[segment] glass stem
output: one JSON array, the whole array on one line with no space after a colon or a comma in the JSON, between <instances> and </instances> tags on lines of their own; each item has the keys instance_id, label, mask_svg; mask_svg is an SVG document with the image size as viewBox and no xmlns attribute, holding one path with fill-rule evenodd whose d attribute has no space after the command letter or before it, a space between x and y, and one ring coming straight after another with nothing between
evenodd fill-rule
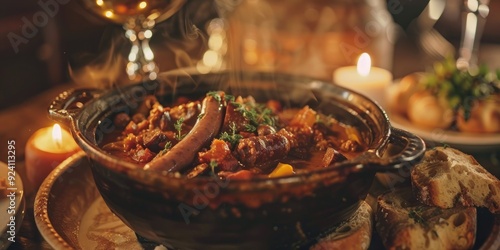
<instances>
[{"instance_id":1,"label":"glass stem","mask_svg":"<svg viewBox=\"0 0 500 250\"><path fill-rule=\"evenodd\" d=\"M126 37L131 41L131 48L128 56L128 60L126 70L129 79L133 81L148 80L155 80L159 71L158 67L154 61L154 54L149 44L150 39L152 36L152 27L145 26L140 20L136 20L123 26L126 30Z\"/></svg>"},{"instance_id":2,"label":"glass stem","mask_svg":"<svg viewBox=\"0 0 500 250\"><path fill-rule=\"evenodd\" d=\"M474 70L477 66L477 53L485 22L489 12L489 0L465 0L464 3L463 19L462 24L462 37L459 52L459 57L457 60L457 68L463 70Z\"/></svg>"}]
</instances>

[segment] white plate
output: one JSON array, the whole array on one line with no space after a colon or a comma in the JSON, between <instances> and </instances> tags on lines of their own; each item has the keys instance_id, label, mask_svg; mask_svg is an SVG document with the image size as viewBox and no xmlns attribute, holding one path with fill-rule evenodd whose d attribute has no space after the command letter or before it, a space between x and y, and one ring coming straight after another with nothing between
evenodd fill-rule
<instances>
[{"instance_id":1,"label":"white plate","mask_svg":"<svg viewBox=\"0 0 500 250\"><path fill-rule=\"evenodd\" d=\"M417 126L411 123L408 118L392 111L390 107L384 107L389 117L392 126L398 128L403 129L416 135L425 140L428 148L446 145L456 148L467 153L487 153L500 151L500 133L470 133L439 129L430 129ZM395 96L400 79L397 79L388 89L387 87L386 95L388 99L393 100ZM393 101L389 101L389 103L393 103Z\"/></svg>"},{"instance_id":2,"label":"white plate","mask_svg":"<svg viewBox=\"0 0 500 250\"><path fill-rule=\"evenodd\" d=\"M10 171L7 166L4 162L0 162L0 178L6 180L8 188L13 188L11 189L15 194L15 199L11 204L10 198L2 196L0 198L0 249L5 249L13 242L8 238L12 236L10 232L11 226L7 224L12 224L11 220L11 216L14 216L14 224L15 222L14 231L16 234L20 228L24 215L24 207L25 209L24 198L23 183L21 177L14 170L15 178L14 186L10 186L7 180ZM14 240L18 240L15 237Z\"/></svg>"},{"instance_id":3,"label":"white plate","mask_svg":"<svg viewBox=\"0 0 500 250\"><path fill-rule=\"evenodd\" d=\"M405 117L395 113L388 111L387 112L392 126L403 129L419 136L426 141L428 147L447 145L458 149L468 153L487 152L495 152L500 150L500 133L490 133L486 134L461 132L439 129L427 129L419 127L413 124Z\"/></svg>"}]
</instances>

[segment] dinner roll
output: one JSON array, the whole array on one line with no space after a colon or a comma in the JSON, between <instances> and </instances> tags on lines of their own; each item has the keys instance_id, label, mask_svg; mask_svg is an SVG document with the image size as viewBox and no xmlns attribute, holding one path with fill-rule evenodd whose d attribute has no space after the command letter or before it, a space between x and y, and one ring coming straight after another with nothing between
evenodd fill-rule
<instances>
[{"instance_id":1,"label":"dinner roll","mask_svg":"<svg viewBox=\"0 0 500 250\"><path fill-rule=\"evenodd\" d=\"M464 110L462 109L459 110L457 118L457 126L459 130L464 132L485 133L496 133L500 132L500 95L494 95L484 100L478 100L474 102L471 111L470 118L466 121L464 118Z\"/></svg>"},{"instance_id":2,"label":"dinner roll","mask_svg":"<svg viewBox=\"0 0 500 250\"><path fill-rule=\"evenodd\" d=\"M431 93L427 91L420 91L413 94L408 101L408 112L407 114L410 121L414 124L418 126L429 128L436 128L445 129L450 127L454 119L454 114L452 109L445 103L439 99Z\"/></svg>"},{"instance_id":3,"label":"dinner roll","mask_svg":"<svg viewBox=\"0 0 500 250\"><path fill-rule=\"evenodd\" d=\"M401 79L399 83L391 87L388 94L388 107L392 110L402 115L406 115L408 108L408 101L415 92L420 89L419 83L423 78L425 74L422 72L416 72L405 76Z\"/></svg>"}]
</instances>

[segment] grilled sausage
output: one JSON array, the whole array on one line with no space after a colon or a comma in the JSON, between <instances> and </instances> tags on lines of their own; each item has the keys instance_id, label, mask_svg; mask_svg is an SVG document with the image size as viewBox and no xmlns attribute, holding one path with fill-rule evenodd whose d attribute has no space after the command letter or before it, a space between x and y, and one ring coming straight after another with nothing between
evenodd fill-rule
<instances>
[{"instance_id":1,"label":"grilled sausage","mask_svg":"<svg viewBox=\"0 0 500 250\"><path fill-rule=\"evenodd\" d=\"M177 172L182 170L191 164L202 147L211 141L218 133L221 127L224 115L222 104L212 96L208 96L203 99L201 114L200 117L190 132L178 143L174 146L165 154L157 158L145 165L144 169L147 169L163 173Z\"/></svg>"},{"instance_id":2,"label":"grilled sausage","mask_svg":"<svg viewBox=\"0 0 500 250\"><path fill-rule=\"evenodd\" d=\"M238 144L236 150L237 158L247 167L254 167L259 166L265 163L272 162L283 158L287 155L290 150L290 144L288 140L285 136L277 134L271 134L269 135L252 137L241 139Z\"/></svg>"}]
</instances>

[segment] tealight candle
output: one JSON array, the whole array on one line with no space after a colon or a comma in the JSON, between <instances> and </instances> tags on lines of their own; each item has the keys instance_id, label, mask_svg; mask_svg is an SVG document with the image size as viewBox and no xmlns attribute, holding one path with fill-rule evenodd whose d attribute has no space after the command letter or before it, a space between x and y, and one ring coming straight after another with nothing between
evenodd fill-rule
<instances>
[{"instance_id":1,"label":"tealight candle","mask_svg":"<svg viewBox=\"0 0 500 250\"><path fill-rule=\"evenodd\" d=\"M360 93L379 103L381 106L385 106L385 94L386 90L392 82L393 78L392 74L387 70L371 66L371 58L367 53L363 53L359 58L356 66L339 67L333 74L333 81L338 85L351 89Z\"/></svg>"},{"instance_id":2,"label":"tealight candle","mask_svg":"<svg viewBox=\"0 0 500 250\"><path fill-rule=\"evenodd\" d=\"M78 146L71 136L69 132L61 128L58 124L55 124L51 127L47 127L40 129L33 134L28 140L25 151L26 173L28 180L37 188L52 170L63 161L80 150Z\"/></svg>"}]
</instances>

